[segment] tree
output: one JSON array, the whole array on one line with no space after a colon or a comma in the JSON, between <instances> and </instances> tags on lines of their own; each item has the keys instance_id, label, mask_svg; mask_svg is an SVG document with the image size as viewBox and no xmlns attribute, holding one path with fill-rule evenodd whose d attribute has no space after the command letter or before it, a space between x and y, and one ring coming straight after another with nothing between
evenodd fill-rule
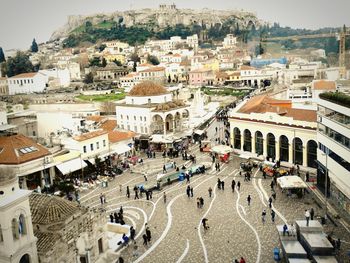
<instances>
[{"instance_id":1,"label":"tree","mask_svg":"<svg viewBox=\"0 0 350 263\"><path fill-rule=\"evenodd\" d=\"M122 64L119 60L115 59L112 61L118 66L122 66Z\"/></svg>"},{"instance_id":2,"label":"tree","mask_svg":"<svg viewBox=\"0 0 350 263\"><path fill-rule=\"evenodd\" d=\"M105 44L101 44L98 48L100 53L101 52L106 48L106 45Z\"/></svg>"},{"instance_id":3,"label":"tree","mask_svg":"<svg viewBox=\"0 0 350 263\"><path fill-rule=\"evenodd\" d=\"M264 49L262 45L262 42L258 42L260 43L256 46L255 52L256 56L264 54Z\"/></svg>"},{"instance_id":4,"label":"tree","mask_svg":"<svg viewBox=\"0 0 350 263\"><path fill-rule=\"evenodd\" d=\"M148 55L147 61L153 65L159 65L160 63L157 57L152 55L150 55L149 57Z\"/></svg>"},{"instance_id":5,"label":"tree","mask_svg":"<svg viewBox=\"0 0 350 263\"><path fill-rule=\"evenodd\" d=\"M93 66L95 66L100 67L101 65L101 61L99 57L93 57L89 62L90 67Z\"/></svg>"},{"instance_id":6,"label":"tree","mask_svg":"<svg viewBox=\"0 0 350 263\"><path fill-rule=\"evenodd\" d=\"M91 71L90 73L86 74L84 81L84 83L88 84L93 83L93 75Z\"/></svg>"},{"instance_id":7,"label":"tree","mask_svg":"<svg viewBox=\"0 0 350 263\"><path fill-rule=\"evenodd\" d=\"M6 61L4 53L2 47L0 47L0 63L5 62Z\"/></svg>"},{"instance_id":8,"label":"tree","mask_svg":"<svg viewBox=\"0 0 350 263\"><path fill-rule=\"evenodd\" d=\"M102 67L106 67L107 63L106 59L104 58L102 58L102 62L101 65Z\"/></svg>"},{"instance_id":9,"label":"tree","mask_svg":"<svg viewBox=\"0 0 350 263\"><path fill-rule=\"evenodd\" d=\"M7 73L8 77L10 77L23 73L33 72L34 71L34 67L30 60L28 55L20 51L16 52L16 56L12 58L13 57L8 58L8 59L6 63L7 69Z\"/></svg>"},{"instance_id":10,"label":"tree","mask_svg":"<svg viewBox=\"0 0 350 263\"><path fill-rule=\"evenodd\" d=\"M38 46L36 42L35 37L32 42L31 48L31 52L35 53L38 52Z\"/></svg>"}]
</instances>

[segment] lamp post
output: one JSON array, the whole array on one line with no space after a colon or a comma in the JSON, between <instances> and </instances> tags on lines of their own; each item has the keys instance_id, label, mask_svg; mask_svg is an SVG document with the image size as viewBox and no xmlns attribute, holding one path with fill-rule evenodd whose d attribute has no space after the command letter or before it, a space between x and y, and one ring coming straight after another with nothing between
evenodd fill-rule
<instances>
[{"instance_id":1,"label":"lamp post","mask_svg":"<svg viewBox=\"0 0 350 263\"><path fill-rule=\"evenodd\" d=\"M327 192L328 184L328 157L329 151L327 147L325 150L325 153L321 155L325 155L326 159L326 163L325 180L325 217L327 214L327 204L328 190Z\"/></svg>"}]
</instances>

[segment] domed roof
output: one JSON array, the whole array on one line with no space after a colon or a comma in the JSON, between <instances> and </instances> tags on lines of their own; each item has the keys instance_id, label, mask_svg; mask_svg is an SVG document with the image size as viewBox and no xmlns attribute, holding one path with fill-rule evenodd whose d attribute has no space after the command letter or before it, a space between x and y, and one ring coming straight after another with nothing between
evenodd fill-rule
<instances>
[{"instance_id":1,"label":"domed roof","mask_svg":"<svg viewBox=\"0 0 350 263\"><path fill-rule=\"evenodd\" d=\"M165 94L169 92L162 86L151 81L145 81L134 86L131 90L128 95L131 96L155 96Z\"/></svg>"},{"instance_id":2,"label":"domed roof","mask_svg":"<svg viewBox=\"0 0 350 263\"><path fill-rule=\"evenodd\" d=\"M64 199L59 197L32 193L29 199L30 203L30 207L32 215L32 219L33 223L38 224L52 224L60 222L63 222L71 216L77 213L81 208L75 203Z\"/></svg>"}]
</instances>

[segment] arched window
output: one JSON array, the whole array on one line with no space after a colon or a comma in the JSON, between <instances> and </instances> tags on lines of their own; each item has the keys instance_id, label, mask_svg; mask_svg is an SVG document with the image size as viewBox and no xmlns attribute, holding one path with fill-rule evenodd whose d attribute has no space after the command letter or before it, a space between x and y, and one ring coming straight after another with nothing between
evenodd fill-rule
<instances>
[{"instance_id":1,"label":"arched window","mask_svg":"<svg viewBox=\"0 0 350 263\"><path fill-rule=\"evenodd\" d=\"M289 160L289 141L287 137L283 135L280 138L280 160L288 162Z\"/></svg>"},{"instance_id":2,"label":"arched window","mask_svg":"<svg viewBox=\"0 0 350 263\"><path fill-rule=\"evenodd\" d=\"M236 149L240 149L241 147L241 133L239 129L238 128L234 128L234 148Z\"/></svg>"},{"instance_id":3,"label":"arched window","mask_svg":"<svg viewBox=\"0 0 350 263\"><path fill-rule=\"evenodd\" d=\"M19 239L19 230L18 221L14 218L13 218L11 223L13 238L15 239Z\"/></svg>"},{"instance_id":4,"label":"arched window","mask_svg":"<svg viewBox=\"0 0 350 263\"><path fill-rule=\"evenodd\" d=\"M252 151L251 136L251 132L247 129L245 130L244 131L244 139L243 150L246 151L250 152Z\"/></svg>"},{"instance_id":5,"label":"arched window","mask_svg":"<svg viewBox=\"0 0 350 263\"><path fill-rule=\"evenodd\" d=\"M261 132L259 131L258 130L255 134L255 146L256 152L258 155L262 155L263 153L263 136Z\"/></svg>"},{"instance_id":6,"label":"arched window","mask_svg":"<svg viewBox=\"0 0 350 263\"><path fill-rule=\"evenodd\" d=\"M294 164L298 164L302 165L303 163L303 143L301 139L297 137L293 139L293 160Z\"/></svg>"},{"instance_id":7,"label":"arched window","mask_svg":"<svg viewBox=\"0 0 350 263\"><path fill-rule=\"evenodd\" d=\"M27 233L26 220L23 214L22 213L19 217L19 233L22 235L28 234Z\"/></svg>"},{"instance_id":8,"label":"arched window","mask_svg":"<svg viewBox=\"0 0 350 263\"><path fill-rule=\"evenodd\" d=\"M272 158L274 161L276 157L275 140L275 136L271 133L270 132L267 136L267 157Z\"/></svg>"},{"instance_id":9,"label":"arched window","mask_svg":"<svg viewBox=\"0 0 350 263\"><path fill-rule=\"evenodd\" d=\"M317 161L316 163L317 157L317 143L313 140L309 140L307 144L307 166L310 167L317 168Z\"/></svg>"}]
</instances>

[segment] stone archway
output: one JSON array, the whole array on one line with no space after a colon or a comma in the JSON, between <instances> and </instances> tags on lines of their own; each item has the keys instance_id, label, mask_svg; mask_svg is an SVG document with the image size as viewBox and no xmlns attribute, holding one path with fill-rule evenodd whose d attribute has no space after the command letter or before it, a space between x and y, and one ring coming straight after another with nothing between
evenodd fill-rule
<instances>
[{"instance_id":1,"label":"stone archway","mask_svg":"<svg viewBox=\"0 0 350 263\"><path fill-rule=\"evenodd\" d=\"M288 138L284 135L281 135L279 140L280 148L280 161L284 161L288 162L289 160L289 142Z\"/></svg>"},{"instance_id":2,"label":"stone archway","mask_svg":"<svg viewBox=\"0 0 350 263\"><path fill-rule=\"evenodd\" d=\"M174 131L178 131L182 129L182 114L180 112L176 112L174 118Z\"/></svg>"},{"instance_id":3,"label":"stone archway","mask_svg":"<svg viewBox=\"0 0 350 263\"><path fill-rule=\"evenodd\" d=\"M157 114L152 117L152 123L151 125L152 131L150 132L158 134L163 134L164 132L164 124L163 117L161 115Z\"/></svg>"},{"instance_id":4,"label":"stone archway","mask_svg":"<svg viewBox=\"0 0 350 263\"><path fill-rule=\"evenodd\" d=\"M296 164L302 165L303 163L303 143L301 139L297 137L293 139L293 163Z\"/></svg>"},{"instance_id":5,"label":"stone archway","mask_svg":"<svg viewBox=\"0 0 350 263\"><path fill-rule=\"evenodd\" d=\"M237 128L234 128L234 148L237 149L241 149L241 133L239 129L240 128L235 127Z\"/></svg>"},{"instance_id":6,"label":"stone archway","mask_svg":"<svg viewBox=\"0 0 350 263\"><path fill-rule=\"evenodd\" d=\"M174 128L174 117L173 115L169 113L165 118L165 131L168 132L172 132Z\"/></svg>"},{"instance_id":7,"label":"stone archway","mask_svg":"<svg viewBox=\"0 0 350 263\"><path fill-rule=\"evenodd\" d=\"M251 139L252 139L250 130L246 129L244 131L244 139L243 150L246 151L251 152L252 150L252 143Z\"/></svg>"},{"instance_id":8,"label":"stone archway","mask_svg":"<svg viewBox=\"0 0 350 263\"><path fill-rule=\"evenodd\" d=\"M269 133L268 132L266 141L267 145L267 155L266 155L268 158L272 158L274 160L276 157L276 153L275 136L271 133Z\"/></svg>"},{"instance_id":9,"label":"stone archway","mask_svg":"<svg viewBox=\"0 0 350 263\"><path fill-rule=\"evenodd\" d=\"M24 254L21 258L19 262L20 263L31 263L30 256L29 254Z\"/></svg>"},{"instance_id":10,"label":"stone archway","mask_svg":"<svg viewBox=\"0 0 350 263\"><path fill-rule=\"evenodd\" d=\"M317 168L317 143L313 140L309 140L307 143L307 165L308 167Z\"/></svg>"},{"instance_id":11,"label":"stone archway","mask_svg":"<svg viewBox=\"0 0 350 263\"><path fill-rule=\"evenodd\" d=\"M263 155L263 141L264 141L262 133L260 131L256 131L255 136L255 149L257 154L259 155Z\"/></svg>"}]
</instances>

